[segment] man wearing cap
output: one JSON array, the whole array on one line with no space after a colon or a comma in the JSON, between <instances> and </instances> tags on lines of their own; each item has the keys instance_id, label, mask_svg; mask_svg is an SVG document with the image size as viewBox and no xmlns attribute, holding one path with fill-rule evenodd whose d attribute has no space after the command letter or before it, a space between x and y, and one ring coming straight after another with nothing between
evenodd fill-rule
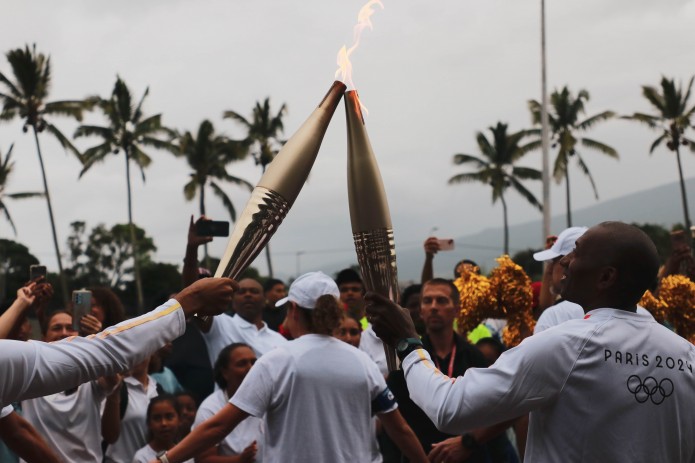
<instances>
[{"instance_id":1,"label":"man wearing cap","mask_svg":"<svg viewBox=\"0 0 695 463\"><path fill-rule=\"evenodd\" d=\"M555 304L548 307L541 313L534 328L534 334L545 330L568 320L583 317L584 311L580 306L574 303L560 298L560 284L563 273L563 269L559 262L563 257L574 250L576 240L585 233L587 227L571 227L562 231L550 248L533 254L535 261L546 262L546 266L544 270L542 293L549 294L551 298L555 299Z\"/></svg>"},{"instance_id":2,"label":"man wearing cap","mask_svg":"<svg viewBox=\"0 0 695 463\"><path fill-rule=\"evenodd\" d=\"M570 320L583 318L585 314L583 308L579 305L561 298L560 293L563 274L563 267L559 264L560 259L574 250L576 240L582 236L587 229L586 227L571 227L561 233L551 248L535 253L533 258L538 261L548 261L543 283L549 285L550 294L554 297L559 297L558 301L553 305L545 309L541 314L534 328L534 334L548 329ZM639 305L636 312L653 318L649 312Z\"/></svg>"},{"instance_id":3,"label":"man wearing cap","mask_svg":"<svg viewBox=\"0 0 695 463\"><path fill-rule=\"evenodd\" d=\"M367 295L367 312L378 335L396 350L402 364L411 397L435 423L440 430L462 433L477 426L486 426L530 411L529 431L524 460L528 462L651 462L695 463L695 414L687 412L695 400L695 346L648 317L636 312L636 306L645 291L656 282L659 260L656 248L647 235L636 227L618 222L604 222L587 230L576 242L575 249L559 261L563 271L561 295L585 308L586 315L525 339L520 345L503 353L489 369L468 369L465 376L453 380L435 368L429 354L424 350L406 310L378 295Z\"/></svg>"},{"instance_id":4,"label":"man wearing cap","mask_svg":"<svg viewBox=\"0 0 695 463\"><path fill-rule=\"evenodd\" d=\"M271 330L263 320L263 313L265 302L262 285L254 279L246 278L239 281L239 288L233 295L233 307L236 313L233 317L223 314L216 317L201 326L211 365L213 366L220 352L225 346L237 342L242 342L249 345L259 357L273 349L286 343L286 339L276 331Z\"/></svg>"},{"instance_id":5,"label":"man wearing cap","mask_svg":"<svg viewBox=\"0 0 695 463\"><path fill-rule=\"evenodd\" d=\"M426 462L427 458L414 435L397 412L397 405L376 365L363 352L331 336L343 317L338 288L333 280L322 272L313 272L301 276L291 284L288 297L277 302L289 305L285 325L294 339L266 354L256 362L230 401L215 415L198 426L183 441L160 457L160 461L173 463L182 462L217 443L248 416L265 417L264 453L263 460L267 463L290 461L343 462L347 463L371 461L371 416L377 413L389 435L395 435L404 453L412 462Z\"/></svg>"}]
</instances>

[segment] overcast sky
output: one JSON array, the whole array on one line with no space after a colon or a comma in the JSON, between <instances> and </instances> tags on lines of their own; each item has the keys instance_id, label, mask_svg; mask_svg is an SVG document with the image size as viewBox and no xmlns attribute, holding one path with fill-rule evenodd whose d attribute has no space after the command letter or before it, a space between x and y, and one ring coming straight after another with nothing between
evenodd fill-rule
<instances>
[{"instance_id":1,"label":"overcast sky","mask_svg":"<svg viewBox=\"0 0 695 463\"><path fill-rule=\"evenodd\" d=\"M145 114L162 113L165 125L194 132L203 119L210 119L218 130L239 138L243 133L232 121L221 119L224 109L249 115L255 102L269 96L274 110L286 102L285 137L289 137L313 110L333 81L336 53L343 44L350 44L357 13L366 0L245 1L217 0L28 1L7 0L3 3L2 52L31 43L52 57L53 73L51 100L79 98L94 94L109 95L118 73L138 98L149 85ZM392 212L397 248L419 246L435 226L440 237L460 236L503 224L501 204L493 205L486 185L447 185L449 177L464 170L451 164L454 153L477 154L474 133L504 120L514 131L530 126L527 99L540 99L540 2L527 0L383 0L385 8L373 14L374 31L365 31L360 48L353 55L353 80L369 112L366 124L381 168ZM566 2L547 0L548 73L549 90L566 85L590 91L589 116L609 108L623 114L651 110L641 95L640 85L657 85L662 75L686 81L694 74L695 0L589 0ZM283 277L310 270L336 271L324 265L355 263L347 205L345 116L342 103L336 112L307 185L271 243L276 273ZM78 181L80 163L47 135L41 137L60 241L65 253L70 221L86 220L88 225L124 223L127 219L124 159L119 155L95 167ZM618 162L593 152L582 152L595 178L602 201L678 179L675 160L664 147L649 157L648 146L659 135L628 121L615 120L600 126L587 135L617 148L622 159ZM182 262L188 217L197 212L197 202L185 202L182 190L190 172L184 161L164 152L153 152L146 183L133 176L134 218L158 244L157 261ZM7 201L19 232L15 239L7 222L0 220L0 236L24 243L49 268L56 269L45 200ZM42 190L33 138L16 122L0 125L0 150L4 154L14 141L15 171L6 191ZM588 180L572 166L572 199L577 209L596 203ZM541 218L540 213L510 191L510 224ZM229 171L255 184L262 172L251 159L229 166ZM552 191L552 215L564 214L564 187L555 185ZM249 194L235 186L226 187L240 213ZM222 205L210 194L207 206L212 219L226 220ZM695 175L695 156L684 154L685 176ZM530 154L519 164L540 168L540 154ZM78 126L69 120L53 120L68 135ZM216 239L210 250L221 256L227 240ZM78 148L93 146L98 140L80 139ZM420 269L399 269L402 276L417 273ZM10 66L3 57L0 70L8 74ZM528 186L540 197L540 182ZM258 259L256 265L265 273L264 259ZM103 123L97 113L88 121ZM679 201L664 206L680 209Z\"/></svg>"}]
</instances>

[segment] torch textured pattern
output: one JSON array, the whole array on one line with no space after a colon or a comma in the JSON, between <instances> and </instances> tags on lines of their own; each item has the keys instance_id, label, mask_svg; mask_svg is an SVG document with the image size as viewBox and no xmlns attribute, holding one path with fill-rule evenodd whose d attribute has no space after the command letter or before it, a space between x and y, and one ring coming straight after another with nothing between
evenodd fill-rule
<instances>
[{"instance_id":1,"label":"torch textured pattern","mask_svg":"<svg viewBox=\"0 0 695 463\"><path fill-rule=\"evenodd\" d=\"M369 290L384 295L395 301L398 299L398 284L394 238L392 229L378 229L365 232L358 232L353 235L358 262L364 278L365 287Z\"/></svg>"},{"instance_id":2,"label":"torch textured pattern","mask_svg":"<svg viewBox=\"0 0 695 463\"><path fill-rule=\"evenodd\" d=\"M386 195L378 165L369 140L362 115L360 102L356 91L345 92L346 118L348 134L348 195L352 229L356 252L366 289L398 302L398 281L396 267L396 255L390 214ZM384 348L389 371L393 371L398 367L395 351L385 344Z\"/></svg>"},{"instance_id":3,"label":"torch textured pattern","mask_svg":"<svg viewBox=\"0 0 695 463\"><path fill-rule=\"evenodd\" d=\"M235 279L250 265L268 242L284 219L290 208L290 204L279 194L266 188L258 186L253 190L251 197L235 227L234 233L229 240L237 243L226 262L226 266L218 268L215 277L227 277Z\"/></svg>"}]
</instances>

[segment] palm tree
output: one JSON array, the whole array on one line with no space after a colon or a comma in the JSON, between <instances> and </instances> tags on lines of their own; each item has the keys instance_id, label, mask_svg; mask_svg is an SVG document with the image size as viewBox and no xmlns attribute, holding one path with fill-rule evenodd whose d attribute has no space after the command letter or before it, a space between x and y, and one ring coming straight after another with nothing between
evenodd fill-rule
<instances>
[{"instance_id":1,"label":"palm tree","mask_svg":"<svg viewBox=\"0 0 695 463\"><path fill-rule=\"evenodd\" d=\"M254 187L247 181L229 174L225 168L228 163L245 158L248 148L243 143L215 133L213 125L210 121L206 120L200 124L196 137L189 132L179 137L179 146L189 165L194 171L190 173L191 180L184 186L184 196L189 201L193 200L199 191L200 216L206 215L205 200L206 185L209 185L213 193L220 199L227 210L232 221L236 221L236 211L231 200L215 180L222 180L246 187L251 191ZM206 259L208 259L207 244L205 250Z\"/></svg>"},{"instance_id":2,"label":"palm tree","mask_svg":"<svg viewBox=\"0 0 695 463\"><path fill-rule=\"evenodd\" d=\"M598 193L596 185L587 165L578 150L577 145L600 152L612 158L618 158L618 154L615 149L601 142L585 137L579 137L577 133L586 131L598 123L614 117L615 113L611 111L605 111L580 121L580 116L585 113L584 103L589 100L589 94L585 89L580 90L576 99L566 86L560 91L555 90L552 94L550 99L551 109L548 114L551 136L552 148L558 148L553 171L554 178L558 184L564 179L566 188L567 227L572 227L569 163L574 158L582 172L589 178L595 197L598 201ZM532 115L533 123L539 125L541 121L541 104L535 100L529 100L528 105ZM536 149L541 147L541 129L531 129L526 133L538 136L537 140L529 143L528 149Z\"/></svg>"},{"instance_id":3,"label":"palm tree","mask_svg":"<svg viewBox=\"0 0 695 463\"><path fill-rule=\"evenodd\" d=\"M668 149L675 152L677 162L683 208L686 229L690 229L691 224L683 175L680 153L680 145L689 146L691 151L695 153L695 142L685 136L685 131L693 127L691 118L695 112L695 104L688 109L688 103L695 76L690 79L687 89L683 89L682 85L676 85L673 79L661 78L661 93L656 87L648 86L642 86L642 94L656 110L656 114L635 113L624 118L634 120L645 124L650 128L658 130L662 133L652 144L650 148L650 154L665 141Z\"/></svg>"},{"instance_id":4,"label":"palm tree","mask_svg":"<svg viewBox=\"0 0 695 463\"><path fill-rule=\"evenodd\" d=\"M60 277L64 305L69 303L67 288L58 241L53 211L38 134L46 130L56 138L63 147L79 156L79 152L61 132L46 118L55 115L69 116L81 121L83 111L89 104L85 101L73 100L46 102L51 84L51 74L50 57L36 51L35 44L31 49L27 44L24 49L20 48L11 50L5 54L12 69L14 82L6 75L0 72L0 82L4 88L4 92L0 93L0 99L3 105L0 120L10 120L18 117L24 120L23 130L26 134L30 126L33 132L43 181L44 193L47 202L53 240Z\"/></svg>"},{"instance_id":5,"label":"palm tree","mask_svg":"<svg viewBox=\"0 0 695 463\"><path fill-rule=\"evenodd\" d=\"M492 199L493 205L499 198L503 206L504 232L504 253L509 254L509 244L507 210L507 204L504 196L505 192L510 186L525 198L530 203L542 211L542 206L536 198L520 181L528 179L541 180L541 172L535 169L526 167L520 167L513 165L529 150L526 145L520 146L521 139L527 134L524 130L513 134L507 134L507 125L499 121L496 126L489 128L493 137L491 142L481 131L476 134L477 143L482 157L478 157L468 154L454 154L454 163L458 165L465 164L473 164L479 169L475 172L463 173L454 176L449 179L448 184L475 182L485 183L492 187Z\"/></svg>"},{"instance_id":6,"label":"palm tree","mask_svg":"<svg viewBox=\"0 0 695 463\"><path fill-rule=\"evenodd\" d=\"M144 100L150 91L148 87L135 107L130 91L122 78L118 77L111 95L108 99L93 97L94 102L101 110L108 121L108 126L82 125L75 132L75 138L87 136L97 136L103 140L100 144L86 150L82 155L83 166L80 177L86 173L93 165L104 160L108 154L119 154L122 150L125 156L128 220L133 250L134 268L138 310L142 311L144 307L140 269L140 264L136 247L136 232L132 216L132 197L130 171L131 160L139 169L144 182L145 180L144 170L151 162L151 158L143 150L144 146L167 150L179 155L178 148L169 141L174 137L173 131L161 125L161 114L145 117L142 110ZM168 140L161 139L160 136L167 136Z\"/></svg>"},{"instance_id":7,"label":"palm tree","mask_svg":"<svg viewBox=\"0 0 695 463\"><path fill-rule=\"evenodd\" d=\"M264 174L268 164L274 159L284 141L279 138L284 129L282 119L286 112L286 105L283 103L279 110L275 116L272 115L269 98L266 98L262 104L257 101L253 111L252 118L250 121L240 114L234 111L225 111L222 117L233 119L242 125L247 130L247 136L245 142L249 147L257 165L260 165ZM269 276L273 278L273 271L269 245L266 245L266 254Z\"/></svg>"},{"instance_id":8,"label":"palm tree","mask_svg":"<svg viewBox=\"0 0 695 463\"><path fill-rule=\"evenodd\" d=\"M43 196L43 193L37 192L6 193L5 189L14 166L14 162L11 162L11 156L14 145L11 145L4 159L1 152L0 155L0 209L11 226L16 236L16 228L10 214L6 204L6 198L17 199L22 199Z\"/></svg>"}]
</instances>

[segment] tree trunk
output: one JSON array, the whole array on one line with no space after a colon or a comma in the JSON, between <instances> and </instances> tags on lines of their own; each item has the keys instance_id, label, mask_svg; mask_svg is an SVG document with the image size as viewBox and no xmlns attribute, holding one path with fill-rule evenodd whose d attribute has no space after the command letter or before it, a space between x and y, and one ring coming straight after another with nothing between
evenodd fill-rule
<instances>
[{"instance_id":1,"label":"tree trunk","mask_svg":"<svg viewBox=\"0 0 695 463\"><path fill-rule=\"evenodd\" d=\"M201 217L206 215L205 202L205 187L206 183L204 180L200 185L200 213ZM212 272L214 274L215 272L210 268L211 264L209 255L208 250L208 243L204 243L204 262L205 268Z\"/></svg>"},{"instance_id":2,"label":"tree trunk","mask_svg":"<svg viewBox=\"0 0 695 463\"><path fill-rule=\"evenodd\" d=\"M679 175L680 185L684 216L686 234L689 238L691 233L690 228L691 224L689 216L689 211L685 186L684 182L683 173L680 155L679 148L677 144L675 149L676 153Z\"/></svg>"},{"instance_id":3,"label":"tree trunk","mask_svg":"<svg viewBox=\"0 0 695 463\"><path fill-rule=\"evenodd\" d=\"M140 314L144 313L144 302L140 269L140 262L138 252L135 226L132 219L132 199L130 175L130 158L128 149L124 148L126 163L127 197L128 219L133 257L134 273L136 291L137 313Z\"/></svg>"},{"instance_id":4,"label":"tree trunk","mask_svg":"<svg viewBox=\"0 0 695 463\"><path fill-rule=\"evenodd\" d=\"M68 293L67 281L63 269L62 262L55 224L51 201L47 181L38 135L37 131L35 126L32 126L41 170L44 188L44 193L47 201L48 209L53 241L56 254L61 290L63 294L63 303L66 308L70 307L70 297Z\"/></svg>"},{"instance_id":5,"label":"tree trunk","mask_svg":"<svg viewBox=\"0 0 695 463\"><path fill-rule=\"evenodd\" d=\"M572 227L571 203L570 196L570 187L569 170L567 165L566 167L565 175L566 187L566 197L567 219L567 228Z\"/></svg>"},{"instance_id":6,"label":"tree trunk","mask_svg":"<svg viewBox=\"0 0 695 463\"><path fill-rule=\"evenodd\" d=\"M503 207L504 229L504 254L509 254L509 237L508 228L507 207L506 202L502 194L500 197Z\"/></svg>"}]
</instances>

